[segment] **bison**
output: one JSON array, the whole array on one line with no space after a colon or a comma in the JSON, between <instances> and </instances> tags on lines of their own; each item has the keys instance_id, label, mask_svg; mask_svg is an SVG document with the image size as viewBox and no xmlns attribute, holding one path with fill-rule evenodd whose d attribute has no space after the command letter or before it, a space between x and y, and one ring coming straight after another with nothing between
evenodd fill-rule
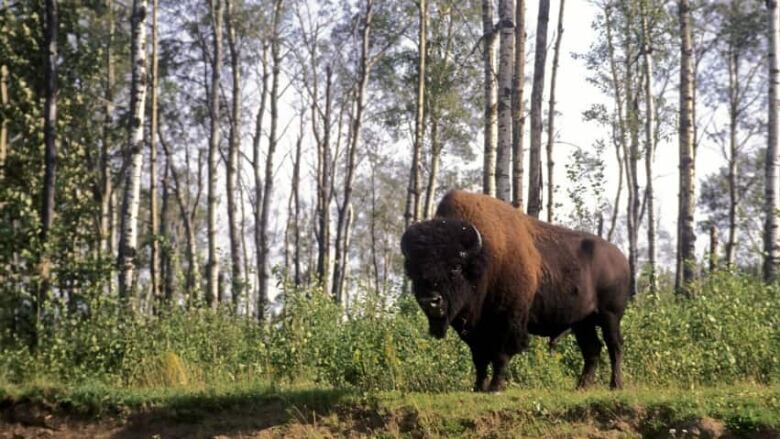
<instances>
[{"instance_id":1,"label":"bison","mask_svg":"<svg viewBox=\"0 0 780 439\"><path fill-rule=\"evenodd\" d=\"M470 348L476 372L475 391L500 391L506 386L505 369L512 356L528 348L530 334L556 339L570 329L573 333L585 360L577 388L587 387L593 380L602 346L595 329L600 326L611 360L611 388L622 387L621 363L622 347L620 324L629 297L630 273L627 259L617 247L594 235L549 224L523 214L507 203L485 195L452 190L441 200L433 219L412 224L401 238L401 249L405 259L405 270L412 283L414 296L428 319L430 335L442 339L450 325ZM488 382L487 366L492 363L493 378Z\"/></svg>"}]
</instances>

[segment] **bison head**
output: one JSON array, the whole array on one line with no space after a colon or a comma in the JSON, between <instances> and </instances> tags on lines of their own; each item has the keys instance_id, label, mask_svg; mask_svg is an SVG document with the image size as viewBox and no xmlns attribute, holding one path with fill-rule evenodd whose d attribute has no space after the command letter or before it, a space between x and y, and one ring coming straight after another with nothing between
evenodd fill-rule
<instances>
[{"instance_id":1,"label":"bison head","mask_svg":"<svg viewBox=\"0 0 780 439\"><path fill-rule=\"evenodd\" d=\"M443 338L451 322L471 299L476 298L476 287L482 274L482 255L483 251L482 238L478 230L472 224L456 219L443 219L439 218L414 224L407 229L401 240L401 249L405 258L405 271L412 281L413 290L416 300L429 320L429 331L434 337Z\"/></svg>"}]
</instances>

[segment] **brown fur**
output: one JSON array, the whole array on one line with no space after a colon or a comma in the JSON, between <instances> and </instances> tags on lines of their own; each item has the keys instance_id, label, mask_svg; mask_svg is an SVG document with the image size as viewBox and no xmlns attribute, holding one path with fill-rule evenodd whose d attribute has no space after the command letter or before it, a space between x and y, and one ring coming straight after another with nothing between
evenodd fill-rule
<instances>
[{"instance_id":1,"label":"brown fur","mask_svg":"<svg viewBox=\"0 0 780 439\"><path fill-rule=\"evenodd\" d=\"M504 202L485 195L454 191L447 194L439 204L435 219L410 226L402 240L407 272L412 280L415 295L429 318L431 333L442 337L449 324L471 348L477 374L476 388L497 390L504 386L504 369L510 358L527 347L529 333L554 339L570 329L575 333L585 361L579 385L586 386L592 380L601 346L595 331L596 326L601 326L613 366L612 387L621 386L620 366L621 344L619 325L628 297L629 270L625 256L614 246L596 236L548 224L525 215ZM430 300L440 295L445 310L430 308ZM487 385L487 363L493 363L494 379ZM480 247L472 227L478 231L482 242Z\"/></svg>"}]
</instances>

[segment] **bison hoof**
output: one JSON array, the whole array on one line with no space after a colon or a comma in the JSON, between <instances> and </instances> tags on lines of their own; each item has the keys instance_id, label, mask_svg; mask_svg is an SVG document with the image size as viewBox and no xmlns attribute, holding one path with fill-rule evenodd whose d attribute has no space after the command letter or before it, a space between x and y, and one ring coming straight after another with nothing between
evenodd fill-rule
<instances>
[{"instance_id":1,"label":"bison hoof","mask_svg":"<svg viewBox=\"0 0 780 439\"><path fill-rule=\"evenodd\" d=\"M475 384L472 391L482 393L488 391L488 382L487 380L483 380L483 381L475 383Z\"/></svg>"},{"instance_id":2,"label":"bison hoof","mask_svg":"<svg viewBox=\"0 0 780 439\"><path fill-rule=\"evenodd\" d=\"M499 393L505 390L507 385L506 386L506 381L502 380L498 380L500 381L492 381L488 387L488 392L493 393Z\"/></svg>"}]
</instances>

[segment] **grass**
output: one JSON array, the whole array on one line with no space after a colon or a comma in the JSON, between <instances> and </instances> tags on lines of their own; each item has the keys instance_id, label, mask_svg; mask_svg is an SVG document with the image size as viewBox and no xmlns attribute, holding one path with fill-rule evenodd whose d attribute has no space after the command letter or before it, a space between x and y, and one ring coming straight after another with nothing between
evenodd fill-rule
<instances>
[{"instance_id":1,"label":"grass","mask_svg":"<svg viewBox=\"0 0 780 439\"><path fill-rule=\"evenodd\" d=\"M260 382L230 383L208 386L187 386L156 388L135 388L113 387L97 384L84 384L73 387L41 382L22 385L0 384L0 407L6 411L18 405L47 407L45 412L72 422L118 422L137 433L154 433L154 428L185 428L184 434L243 434L264 429L272 435L295 436L342 435L357 432L370 436L404 437L433 436L501 436L507 433L541 437L582 435L589 436L607 430L624 437L652 435L674 436L673 432L695 427L700 420L711 418L734 435L780 431L780 387L745 384L688 389L633 387L617 392L600 388L584 391L561 389L529 389L514 387L499 395L465 392L431 393L380 392L371 394L316 387L310 384L276 387Z\"/></svg>"}]
</instances>

